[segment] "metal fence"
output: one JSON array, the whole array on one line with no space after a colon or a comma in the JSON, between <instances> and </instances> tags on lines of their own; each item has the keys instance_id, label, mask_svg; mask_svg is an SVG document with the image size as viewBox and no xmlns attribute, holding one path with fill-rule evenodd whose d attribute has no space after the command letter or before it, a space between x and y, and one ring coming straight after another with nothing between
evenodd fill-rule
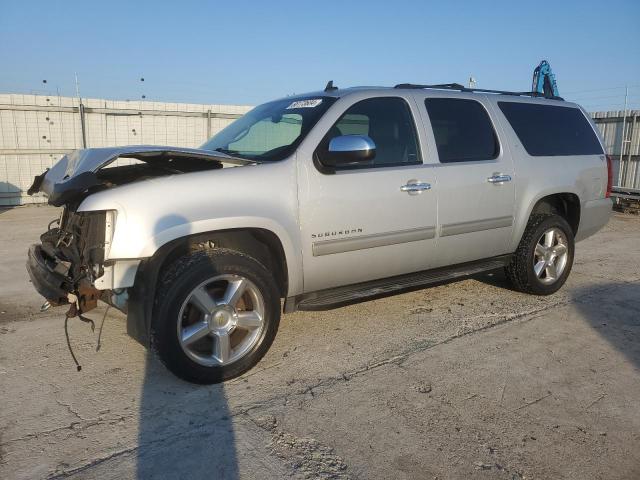
<instances>
[{"instance_id":1,"label":"metal fence","mask_svg":"<svg viewBox=\"0 0 640 480\"><path fill-rule=\"evenodd\" d=\"M115 101L95 99L83 99L81 103L77 98L37 95L0 94L0 206L20 205L26 203L40 203L46 200L41 196L28 197L26 192L34 177L52 165L64 154L79 148L130 145L135 144L155 144L196 147L250 109L250 106L232 105L213 105L135 101Z\"/></svg>"},{"instance_id":2,"label":"metal fence","mask_svg":"<svg viewBox=\"0 0 640 480\"><path fill-rule=\"evenodd\" d=\"M605 145L606 152L613 157L614 182L614 189L621 193L640 194L640 127L640 110L631 110L629 111L619 111L597 112L591 114L602 135Z\"/></svg>"}]
</instances>

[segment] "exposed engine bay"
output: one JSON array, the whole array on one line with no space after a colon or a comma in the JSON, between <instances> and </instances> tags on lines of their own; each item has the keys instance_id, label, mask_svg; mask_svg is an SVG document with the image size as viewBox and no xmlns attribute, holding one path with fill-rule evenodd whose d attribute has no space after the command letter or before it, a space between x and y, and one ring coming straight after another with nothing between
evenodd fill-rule
<instances>
[{"instance_id":1,"label":"exposed engine bay","mask_svg":"<svg viewBox=\"0 0 640 480\"><path fill-rule=\"evenodd\" d=\"M88 195L113 187L156 177L220 169L226 164L235 165L244 165L257 162L230 156L220 152L174 147L138 146L95 148L77 150L65 156L51 168L35 178L28 192L29 196L43 191L48 197L48 204L56 206L76 206ZM137 160L137 164L112 166L118 158L127 158Z\"/></svg>"},{"instance_id":2,"label":"exposed engine bay","mask_svg":"<svg viewBox=\"0 0 640 480\"><path fill-rule=\"evenodd\" d=\"M135 164L102 168L96 174L96 178L100 181L102 188L107 188L152 178L162 176L218 169L222 168L221 163L199 158L174 158L165 156L147 158L146 161ZM95 186L96 191L102 189L98 186Z\"/></svg>"},{"instance_id":3,"label":"exposed engine bay","mask_svg":"<svg viewBox=\"0 0 640 480\"><path fill-rule=\"evenodd\" d=\"M40 236L41 243L30 246L27 268L34 286L48 301L52 306L70 303L77 303L78 314L94 309L102 292L94 288L92 283L104 273L105 246L105 231L108 212L75 213L65 208L60 218L51 222L49 230Z\"/></svg>"}]
</instances>

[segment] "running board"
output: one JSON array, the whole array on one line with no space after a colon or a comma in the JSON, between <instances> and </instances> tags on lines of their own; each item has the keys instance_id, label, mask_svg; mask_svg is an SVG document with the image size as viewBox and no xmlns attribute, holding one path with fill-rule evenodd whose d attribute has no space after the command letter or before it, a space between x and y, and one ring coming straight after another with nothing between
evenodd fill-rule
<instances>
[{"instance_id":1,"label":"running board","mask_svg":"<svg viewBox=\"0 0 640 480\"><path fill-rule=\"evenodd\" d=\"M287 298L285 304L284 312L289 313L299 310L326 310L376 297L411 289L428 286L466 277L490 270L494 270L506 266L511 261L512 255L504 255L502 256L425 271L360 283L318 291Z\"/></svg>"}]
</instances>

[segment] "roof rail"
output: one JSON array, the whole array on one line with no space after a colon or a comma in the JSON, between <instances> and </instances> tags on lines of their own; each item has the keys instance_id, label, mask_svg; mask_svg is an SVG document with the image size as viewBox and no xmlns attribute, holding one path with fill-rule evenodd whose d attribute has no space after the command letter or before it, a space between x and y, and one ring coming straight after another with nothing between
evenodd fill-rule
<instances>
[{"instance_id":1,"label":"roof rail","mask_svg":"<svg viewBox=\"0 0 640 480\"><path fill-rule=\"evenodd\" d=\"M463 92L468 92L489 93L506 95L519 96L540 97L557 100L564 101L563 97L553 96L544 97L546 96L537 92L518 92L495 90L487 89L469 88L457 83L427 85L406 83L398 84L393 88L402 89L429 89L452 90Z\"/></svg>"}]
</instances>

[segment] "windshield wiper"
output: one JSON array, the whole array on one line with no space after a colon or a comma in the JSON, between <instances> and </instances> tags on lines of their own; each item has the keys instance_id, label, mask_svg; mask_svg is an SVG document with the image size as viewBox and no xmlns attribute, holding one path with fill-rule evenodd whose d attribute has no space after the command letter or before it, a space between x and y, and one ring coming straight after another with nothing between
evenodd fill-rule
<instances>
[{"instance_id":1,"label":"windshield wiper","mask_svg":"<svg viewBox=\"0 0 640 480\"><path fill-rule=\"evenodd\" d=\"M239 151L231 150L220 147L217 148L213 150L215 151L229 155L234 155L240 153Z\"/></svg>"},{"instance_id":2,"label":"windshield wiper","mask_svg":"<svg viewBox=\"0 0 640 480\"><path fill-rule=\"evenodd\" d=\"M217 148L213 150L216 152L222 153L231 157L247 161L258 163L260 163L260 162L254 159L249 158L238 155L241 153L239 151L227 149L220 147Z\"/></svg>"}]
</instances>

